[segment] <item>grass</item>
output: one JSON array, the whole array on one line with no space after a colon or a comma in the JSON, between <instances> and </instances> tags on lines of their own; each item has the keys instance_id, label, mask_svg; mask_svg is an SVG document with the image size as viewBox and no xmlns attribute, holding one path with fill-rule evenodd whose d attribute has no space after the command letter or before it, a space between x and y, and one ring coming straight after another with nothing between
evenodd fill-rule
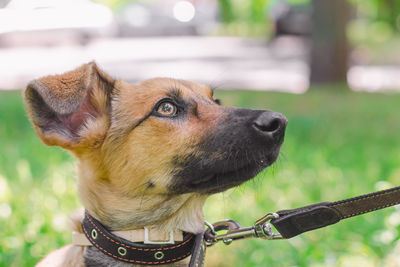
<instances>
[{"instance_id":1,"label":"grass","mask_svg":"<svg viewBox=\"0 0 400 267\"><path fill-rule=\"evenodd\" d=\"M205 207L206 218L211 222L227 218L236 220L246 227L267 212L297 207L320 201L333 201L400 184L400 95L371 94L346 92L342 90L321 91L311 91L304 95L295 95L279 93L240 91L219 91L216 96L226 105L276 110L284 113L289 119L286 138L280 158L274 166L261 173L257 178L240 187L211 197ZM26 117L19 92L0 92L0 230L0 266L32 266L49 251L71 242L70 232L65 227L67 215L80 205L75 192L75 176L73 158L59 148L46 147L39 142ZM400 266L400 244L399 240L400 220L400 209L390 208L347 220L333 226L304 234L293 239L280 241L250 240L237 241L229 246L218 244L208 250L207 261L210 266Z\"/></svg>"}]
</instances>

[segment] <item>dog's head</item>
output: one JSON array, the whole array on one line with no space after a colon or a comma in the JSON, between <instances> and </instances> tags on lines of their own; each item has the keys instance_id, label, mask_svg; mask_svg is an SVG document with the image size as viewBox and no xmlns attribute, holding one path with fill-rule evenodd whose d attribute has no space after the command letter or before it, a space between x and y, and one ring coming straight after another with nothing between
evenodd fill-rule
<instances>
[{"instance_id":1,"label":"dog's head","mask_svg":"<svg viewBox=\"0 0 400 267\"><path fill-rule=\"evenodd\" d=\"M25 92L25 96L28 112L38 134L44 143L51 145L58 145L71 151L80 159L81 179L86 180L87 194L99 202L101 198L106 198L114 192L125 199L148 196L170 196L188 194L205 195L222 191L247 181L276 160L283 140L287 120L284 116L276 112L225 107L221 106L213 97L213 92L209 87L186 81L162 78L148 80L138 84L128 84L120 80L116 81L103 72L92 62L70 72L60 75L45 77L30 83ZM107 187L107 194L98 193L103 187Z\"/></svg>"}]
</instances>

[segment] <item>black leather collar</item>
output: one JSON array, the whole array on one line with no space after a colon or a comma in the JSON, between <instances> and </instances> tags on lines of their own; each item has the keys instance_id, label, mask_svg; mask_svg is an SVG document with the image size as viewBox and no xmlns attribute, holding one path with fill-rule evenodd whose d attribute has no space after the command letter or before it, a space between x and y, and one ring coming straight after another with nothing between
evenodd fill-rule
<instances>
[{"instance_id":1,"label":"black leather collar","mask_svg":"<svg viewBox=\"0 0 400 267\"><path fill-rule=\"evenodd\" d=\"M86 211L82 226L83 232L90 242L98 249L105 254L118 260L123 262L144 265L155 265L168 264L180 261L193 253L196 254L197 241L198 237L196 235L189 233L184 233L183 241L172 244L162 244L158 245L139 243L134 243L112 234L108 229ZM198 235L202 237L203 233Z\"/></svg>"}]
</instances>

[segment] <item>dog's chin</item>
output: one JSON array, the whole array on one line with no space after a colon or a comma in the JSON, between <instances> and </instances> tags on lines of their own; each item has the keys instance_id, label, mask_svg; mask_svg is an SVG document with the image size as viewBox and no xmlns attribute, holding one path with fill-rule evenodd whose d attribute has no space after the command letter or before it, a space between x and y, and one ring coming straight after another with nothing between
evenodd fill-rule
<instances>
[{"instance_id":1,"label":"dog's chin","mask_svg":"<svg viewBox=\"0 0 400 267\"><path fill-rule=\"evenodd\" d=\"M226 166L222 167L217 165L201 170L189 177L181 177L181 182L174 185L173 191L176 193L187 193L194 192L204 194L211 194L221 192L233 187L237 186L253 178L263 170L274 163L278 156L279 151L259 160L254 160L239 164L232 163L229 167Z\"/></svg>"},{"instance_id":2,"label":"dog's chin","mask_svg":"<svg viewBox=\"0 0 400 267\"><path fill-rule=\"evenodd\" d=\"M237 169L229 170L225 172L210 174L196 180L187 184L186 188L193 192L197 192L207 194L211 194L221 192L233 187L237 186L253 178L261 171L269 165L264 167L259 165L253 164L255 165L249 165L242 168Z\"/></svg>"}]
</instances>

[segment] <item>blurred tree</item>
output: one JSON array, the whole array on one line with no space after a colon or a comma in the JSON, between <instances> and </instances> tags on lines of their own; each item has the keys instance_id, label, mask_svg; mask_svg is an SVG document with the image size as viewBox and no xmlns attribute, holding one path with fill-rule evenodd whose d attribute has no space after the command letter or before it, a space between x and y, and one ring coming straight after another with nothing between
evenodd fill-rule
<instances>
[{"instance_id":1,"label":"blurred tree","mask_svg":"<svg viewBox=\"0 0 400 267\"><path fill-rule=\"evenodd\" d=\"M265 14L266 14L265 10L268 0L251 0L250 5L250 17L251 21L256 23L263 22L265 19Z\"/></svg>"},{"instance_id":2,"label":"blurred tree","mask_svg":"<svg viewBox=\"0 0 400 267\"><path fill-rule=\"evenodd\" d=\"M375 20L384 21L388 23L392 28L397 28L398 26L398 20L400 12L400 1L396 0L374 0L374 4L376 8L375 14L376 15L371 17Z\"/></svg>"},{"instance_id":3,"label":"blurred tree","mask_svg":"<svg viewBox=\"0 0 400 267\"><path fill-rule=\"evenodd\" d=\"M348 68L348 60L349 48L346 33L346 29L349 18L349 5L347 0L312 0L313 12L312 46L311 55L311 83L341 82L345 82Z\"/></svg>"},{"instance_id":4,"label":"blurred tree","mask_svg":"<svg viewBox=\"0 0 400 267\"><path fill-rule=\"evenodd\" d=\"M235 18L233 10L233 6L231 0L218 0L218 4L219 4L221 20L224 22L229 23L233 21L234 21Z\"/></svg>"},{"instance_id":5,"label":"blurred tree","mask_svg":"<svg viewBox=\"0 0 400 267\"><path fill-rule=\"evenodd\" d=\"M384 12L386 13L390 23L392 26L396 26L397 22L398 10L399 12L398 8L400 7L399 2L398 0L385 0L383 1L379 1L385 3L386 5Z\"/></svg>"}]
</instances>

